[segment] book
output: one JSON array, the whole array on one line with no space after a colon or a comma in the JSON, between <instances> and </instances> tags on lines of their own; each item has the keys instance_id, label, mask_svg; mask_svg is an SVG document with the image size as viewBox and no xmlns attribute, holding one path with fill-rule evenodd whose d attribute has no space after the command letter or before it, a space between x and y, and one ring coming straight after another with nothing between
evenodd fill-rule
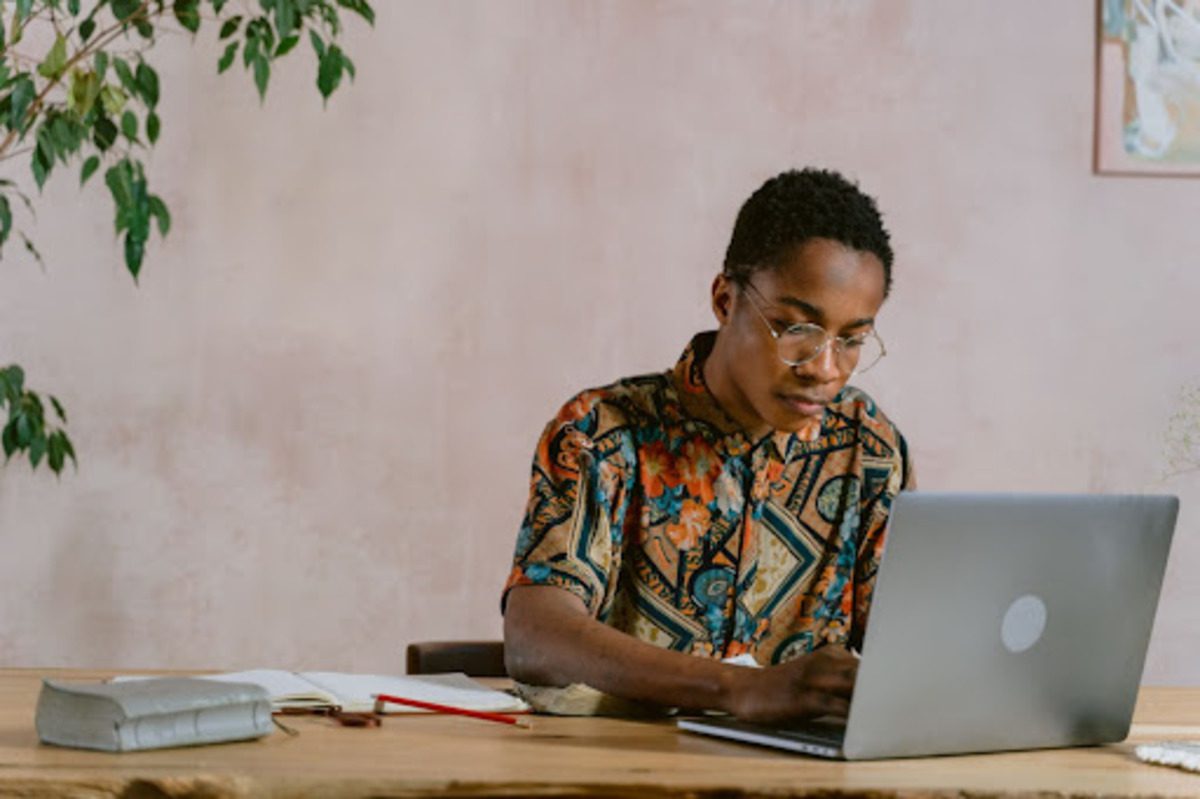
<instances>
[{"instance_id":1,"label":"book","mask_svg":"<svg viewBox=\"0 0 1200 799\"><path fill-rule=\"evenodd\" d=\"M260 686L267 692L274 710L313 710L338 709L348 712L369 712L375 709L375 695L386 694L470 710L499 713L528 711L529 707L524 701L507 693L492 689L460 673L428 675L393 676L319 671L297 672L275 669L258 669L223 674L197 675L197 679L219 682L249 683ZM386 708L387 713L414 713L429 712L413 708L390 704ZM123 681L137 678L115 678Z\"/></svg>"},{"instance_id":2,"label":"book","mask_svg":"<svg viewBox=\"0 0 1200 799\"><path fill-rule=\"evenodd\" d=\"M117 683L84 683L44 679L36 710L35 726L41 742L61 746L117 752L206 744L260 738L272 731L271 708L268 693L261 686L233 681L219 682L189 678L169 677Z\"/></svg>"}]
</instances>

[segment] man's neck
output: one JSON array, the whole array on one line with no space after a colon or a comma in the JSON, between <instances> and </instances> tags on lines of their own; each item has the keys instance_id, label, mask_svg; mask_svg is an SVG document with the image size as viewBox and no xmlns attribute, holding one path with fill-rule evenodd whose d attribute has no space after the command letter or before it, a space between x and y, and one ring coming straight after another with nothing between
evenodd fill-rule
<instances>
[{"instance_id":1,"label":"man's neck","mask_svg":"<svg viewBox=\"0 0 1200 799\"><path fill-rule=\"evenodd\" d=\"M712 349L703 365L703 374L706 387L718 406L754 441L771 432L770 426L754 412L752 406L738 388L729 368L730 358L719 331Z\"/></svg>"}]
</instances>

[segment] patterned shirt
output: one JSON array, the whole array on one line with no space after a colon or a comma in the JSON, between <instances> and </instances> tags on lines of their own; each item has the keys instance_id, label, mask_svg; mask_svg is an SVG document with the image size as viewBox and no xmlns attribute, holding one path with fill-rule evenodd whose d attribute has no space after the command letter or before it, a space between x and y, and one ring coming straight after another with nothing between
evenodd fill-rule
<instances>
[{"instance_id":1,"label":"patterned shirt","mask_svg":"<svg viewBox=\"0 0 1200 799\"><path fill-rule=\"evenodd\" d=\"M637 638L665 648L716 658L751 653L761 665L786 661L829 643L860 647L891 504L898 491L914 486L906 440L863 391L845 386L810 431L771 433L754 442L718 405L704 384L702 365L716 340L714 332L697 335L672 371L622 380L607 387L584 391L568 402L544 431L534 457L530 496L505 591L522 584L558 585L579 597L595 618Z\"/></svg>"}]
</instances>

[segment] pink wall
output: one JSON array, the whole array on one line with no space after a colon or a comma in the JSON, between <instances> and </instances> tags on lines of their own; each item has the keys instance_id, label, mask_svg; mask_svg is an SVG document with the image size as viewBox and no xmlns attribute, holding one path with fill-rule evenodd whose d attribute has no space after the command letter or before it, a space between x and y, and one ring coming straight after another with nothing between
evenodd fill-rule
<instances>
[{"instance_id":1,"label":"pink wall","mask_svg":"<svg viewBox=\"0 0 1200 799\"><path fill-rule=\"evenodd\" d=\"M157 49L166 98L152 178L175 210L176 230L152 252L140 289L122 271L101 181L80 192L66 175L48 186L36 234L49 263L45 273L9 251L0 280L0 359L23 361L35 386L56 391L68 405L82 469L59 480L14 464L0 471L0 665L253 666L401 669L402 645L411 638L498 635L497 599L524 502L529 458L540 427L573 390L669 365L692 332L711 323L705 299L740 201L767 176L793 164L843 169L879 197L897 243L896 289L880 323L892 354L866 385L912 439L924 488L1177 491L1185 502L1147 680L1200 682L1200 584L1185 577L1200 566L1200 475L1164 480L1163 432L1181 387L1200 382L1196 324L1199 181L1097 178L1090 173L1094 11L1091 3L816 2L713 4L678 2L380 2L376 31L354 30L349 44L360 78L321 110L307 53L280 71L261 111L246 75L215 76L216 44L172 38Z\"/></svg>"}]
</instances>

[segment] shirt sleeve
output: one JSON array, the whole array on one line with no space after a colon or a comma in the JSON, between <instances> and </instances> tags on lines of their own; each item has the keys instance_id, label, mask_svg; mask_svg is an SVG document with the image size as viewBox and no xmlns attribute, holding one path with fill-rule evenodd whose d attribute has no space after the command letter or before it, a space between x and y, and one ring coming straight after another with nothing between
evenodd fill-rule
<instances>
[{"instance_id":1,"label":"shirt sleeve","mask_svg":"<svg viewBox=\"0 0 1200 799\"><path fill-rule=\"evenodd\" d=\"M521 585L555 585L579 597L594 617L602 618L611 602L621 563L619 527L613 518L613 464L606 459L595 439L597 413L592 402L584 394L566 405L556 418L546 427L540 439L533 460L529 499L515 548L513 565L503 591L502 608L511 588Z\"/></svg>"},{"instance_id":2,"label":"shirt sleeve","mask_svg":"<svg viewBox=\"0 0 1200 799\"><path fill-rule=\"evenodd\" d=\"M874 591L879 565L883 554L891 505L899 492L916 489L915 471L905 438L897 432L897 443L896 456L891 475L881 494L869 500L863 516L867 523L866 531L861 540L854 568L854 610L849 644L854 649L861 652Z\"/></svg>"}]
</instances>

